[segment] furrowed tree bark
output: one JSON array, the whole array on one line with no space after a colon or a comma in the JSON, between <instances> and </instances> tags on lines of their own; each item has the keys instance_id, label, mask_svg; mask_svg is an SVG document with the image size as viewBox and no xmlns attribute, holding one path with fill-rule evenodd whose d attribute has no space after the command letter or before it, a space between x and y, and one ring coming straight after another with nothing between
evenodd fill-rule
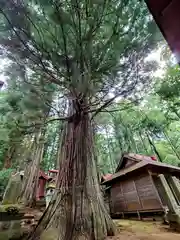
<instances>
[{"instance_id":1,"label":"furrowed tree bark","mask_svg":"<svg viewBox=\"0 0 180 240\"><path fill-rule=\"evenodd\" d=\"M49 106L45 106L42 110L42 125L38 127L36 127L36 132L34 140L34 145L32 151L31 157L32 161L27 166L25 170L24 175L23 186L20 198L23 203L27 206L33 207L36 203L36 196L38 188L39 173L40 167L40 163L42 162L44 150L45 142L46 124L45 124L50 111L50 107ZM51 103L52 99L52 93L49 93L48 99Z\"/></svg>"},{"instance_id":2,"label":"furrowed tree bark","mask_svg":"<svg viewBox=\"0 0 180 240\"><path fill-rule=\"evenodd\" d=\"M64 146L65 142L65 135L66 131L63 130L67 127L67 126L66 122L60 122L59 125L58 141L57 155L56 158L57 162L56 160L56 168L59 169L60 165L60 160L62 156L61 156L63 151L62 150L62 146ZM65 102L63 113L64 116L66 111L66 110L68 107L67 102Z\"/></svg>"},{"instance_id":3,"label":"furrowed tree bark","mask_svg":"<svg viewBox=\"0 0 180 240\"><path fill-rule=\"evenodd\" d=\"M10 145L10 146L7 151L5 156L4 165L5 170L6 169L11 168L12 164L13 157L15 153L16 150L14 146Z\"/></svg>"},{"instance_id":4,"label":"furrowed tree bark","mask_svg":"<svg viewBox=\"0 0 180 240\"><path fill-rule=\"evenodd\" d=\"M32 160L26 167L24 175L23 185L21 194L20 198L21 200L19 201L23 202L26 206L30 206L31 207L35 205L36 199L36 195L37 191L39 174L40 164L41 161L43 156L44 146L44 132L43 132L40 130L37 134L34 141L34 147L33 145L34 150L32 149L33 152L31 156Z\"/></svg>"},{"instance_id":5,"label":"furrowed tree bark","mask_svg":"<svg viewBox=\"0 0 180 240\"><path fill-rule=\"evenodd\" d=\"M114 225L106 209L100 188L96 166L93 154L93 133L90 118L90 116L81 109L77 110L79 107L78 101L73 100L73 117L67 124L64 144L62 148L62 153L60 161L60 168L57 182L56 191L50 204L39 223L34 232L28 239L32 240L43 239L43 234L47 235L52 228L55 234L53 240L72 240L76 239L91 240L100 240L104 239L109 235L114 235L115 231Z\"/></svg>"},{"instance_id":6,"label":"furrowed tree bark","mask_svg":"<svg viewBox=\"0 0 180 240\"><path fill-rule=\"evenodd\" d=\"M63 126L64 128L66 127L65 123L61 123L59 127L58 142L57 154L56 169L59 169L59 167L62 151L62 146L64 145L65 135L64 137L65 131L63 131Z\"/></svg>"}]
</instances>

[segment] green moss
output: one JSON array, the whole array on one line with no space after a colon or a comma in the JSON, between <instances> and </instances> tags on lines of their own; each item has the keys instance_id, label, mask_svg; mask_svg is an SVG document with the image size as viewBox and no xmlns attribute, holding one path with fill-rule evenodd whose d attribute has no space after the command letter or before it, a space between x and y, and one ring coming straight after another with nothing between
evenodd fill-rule
<instances>
[{"instance_id":1,"label":"green moss","mask_svg":"<svg viewBox=\"0 0 180 240\"><path fill-rule=\"evenodd\" d=\"M8 208L12 207L18 209L18 211L23 208L23 206L19 204L3 204L1 205L0 206L0 212L6 212Z\"/></svg>"},{"instance_id":2,"label":"green moss","mask_svg":"<svg viewBox=\"0 0 180 240\"><path fill-rule=\"evenodd\" d=\"M20 221L12 221L10 226L9 229L2 231L1 229L0 236L0 240L18 239L19 238L22 236L22 232L21 228Z\"/></svg>"},{"instance_id":3,"label":"green moss","mask_svg":"<svg viewBox=\"0 0 180 240\"><path fill-rule=\"evenodd\" d=\"M6 221L4 222L0 222L0 232L3 231L8 230L9 229L11 224L10 221Z\"/></svg>"},{"instance_id":4,"label":"green moss","mask_svg":"<svg viewBox=\"0 0 180 240\"><path fill-rule=\"evenodd\" d=\"M4 231L2 232L1 230L0 235L0 239L3 240L8 240L9 239L8 236L8 231Z\"/></svg>"}]
</instances>

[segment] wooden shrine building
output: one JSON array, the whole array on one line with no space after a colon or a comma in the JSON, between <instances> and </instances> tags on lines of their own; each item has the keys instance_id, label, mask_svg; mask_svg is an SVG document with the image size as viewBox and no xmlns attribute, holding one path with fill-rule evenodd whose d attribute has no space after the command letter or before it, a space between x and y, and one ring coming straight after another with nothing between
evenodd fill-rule
<instances>
[{"instance_id":1,"label":"wooden shrine building","mask_svg":"<svg viewBox=\"0 0 180 240\"><path fill-rule=\"evenodd\" d=\"M109 206L110 212L112 217L118 217L134 213L138 214L139 217L141 213L163 213L165 207L168 207L172 216L175 216L180 210L180 184L178 178L180 178L180 168L159 162L155 158L136 154L132 154L124 154L120 160L115 173L110 177L102 183L106 188L106 203L107 201L107 195L109 200Z\"/></svg>"}]
</instances>

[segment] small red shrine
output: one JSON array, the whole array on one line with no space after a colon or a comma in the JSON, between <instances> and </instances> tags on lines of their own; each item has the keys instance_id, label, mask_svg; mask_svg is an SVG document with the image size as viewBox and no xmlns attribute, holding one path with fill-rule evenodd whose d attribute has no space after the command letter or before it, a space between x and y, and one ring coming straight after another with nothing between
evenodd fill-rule
<instances>
[{"instance_id":1,"label":"small red shrine","mask_svg":"<svg viewBox=\"0 0 180 240\"><path fill-rule=\"evenodd\" d=\"M45 190L47 182L48 182L54 179L55 178L56 178L58 171L59 170L48 170L49 174L49 175L44 172L45 171L40 170L39 173L39 180L36 196L37 201L43 199L45 196Z\"/></svg>"},{"instance_id":2,"label":"small red shrine","mask_svg":"<svg viewBox=\"0 0 180 240\"><path fill-rule=\"evenodd\" d=\"M38 200L42 200L40 199L44 198L45 194L45 190L46 182L50 180L51 179L46 173L41 170L39 172L39 179L37 191L36 196L37 201Z\"/></svg>"},{"instance_id":3,"label":"small red shrine","mask_svg":"<svg viewBox=\"0 0 180 240\"><path fill-rule=\"evenodd\" d=\"M155 156L151 156L151 158L153 161L157 161L157 158Z\"/></svg>"}]
</instances>

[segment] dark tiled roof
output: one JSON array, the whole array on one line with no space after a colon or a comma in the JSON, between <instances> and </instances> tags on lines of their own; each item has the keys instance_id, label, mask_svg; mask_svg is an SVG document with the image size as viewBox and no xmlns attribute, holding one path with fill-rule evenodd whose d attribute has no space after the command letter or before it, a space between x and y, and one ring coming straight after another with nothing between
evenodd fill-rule
<instances>
[{"instance_id":1,"label":"dark tiled roof","mask_svg":"<svg viewBox=\"0 0 180 240\"><path fill-rule=\"evenodd\" d=\"M137 161L137 163L133 165L126 168L121 169L111 176L111 178L104 181L102 184L110 183L112 181L120 177L122 177L132 172L136 171L141 168L146 167L150 170L155 170L155 171L160 173L167 172L173 175L177 175L180 176L180 167L178 167L171 165L167 164L152 160L152 158L148 156L145 156L137 154L131 154L124 154L121 160L121 165L122 163L124 158L133 160ZM119 164L118 166L120 166Z\"/></svg>"}]
</instances>

